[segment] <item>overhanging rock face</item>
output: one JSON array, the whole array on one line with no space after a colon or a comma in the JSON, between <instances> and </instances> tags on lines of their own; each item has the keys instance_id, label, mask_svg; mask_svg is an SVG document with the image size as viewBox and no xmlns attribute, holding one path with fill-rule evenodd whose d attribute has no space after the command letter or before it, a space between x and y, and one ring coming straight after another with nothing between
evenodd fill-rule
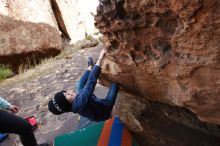
<instances>
[{"instance_id":1,"label":"overhanging rock face","mask_svg":"<svg viewBox=\"0 0 220 146\"><path fill-rule=\"evenodd\" d=\"M173 105L188 108L198 116L200 120L216 124L220 124L220 47L220 0L205 0L201 1L195 0L130 0L119 1L113 0L110 2L106 2L99 5L97 9L96 21L95 25L106 38L105 44L107 48L108 53L103 65L103 77L108 80L119 82L124 90L139 97L156 101L161 101Z\"/></svg>"}]
</instances>

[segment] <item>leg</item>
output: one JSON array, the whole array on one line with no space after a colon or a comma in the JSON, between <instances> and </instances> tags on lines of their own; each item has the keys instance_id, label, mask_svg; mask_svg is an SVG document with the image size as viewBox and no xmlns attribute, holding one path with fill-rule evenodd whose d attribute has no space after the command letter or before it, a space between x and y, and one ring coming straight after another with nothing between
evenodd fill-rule
<instances>
[{"instance_id":1,"label":"leg","mask_svg":"<svg viewBox=\"0 0 220 146\"><path fill-rule=\"evenodd\" d=\"M90 70L86 70L82 77L80 79L76 84L76 90L78 94L80 90L83 89L83 88L85 85L89 76L90 72Z\"/></svg>"},{"instance_id":2,"label":"leg","mask_svg":"<svg viewBox=\"0 0 220 146\"><path fill-rule=\"evenodd\" d=\"M83 76L81 78L76 84L76 90L78 94L80 90L83 89L88 79L90 73L92 69L94 64L93 65L93 61L92 57L89 57L88 60L88 68L85 72Z\"/></svg>"},{"instance_id":3,"label":"leg","mask_svg":"<svg viewBox=\"0 0 220 146\"><path fill-rule=\"evenodd\" d=\"M21 141L24 146L36 146L37 144L35 137L33 133L31 125L25 120L15 115L8 113L9 112L0 111L0 132L3 133L11 133L18 134L20 137Z\"/></svg>"}]
</instances>

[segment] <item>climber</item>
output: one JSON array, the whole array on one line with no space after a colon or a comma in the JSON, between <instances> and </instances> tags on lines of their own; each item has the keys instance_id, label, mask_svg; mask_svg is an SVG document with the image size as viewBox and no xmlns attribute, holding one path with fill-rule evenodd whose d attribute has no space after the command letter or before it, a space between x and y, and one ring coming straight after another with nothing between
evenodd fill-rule
<instances>
[{"instance_id":1,"label":"climber","mask_svg":"<svg viewBox=\"0 0 220 146\"><path fill-rule=\"evenodd\" d=\"M112 84L108 93L107 97L104 99L99 99L93 94L97 81L97 79L101 71L100 65L105 55L106 51L102 50L100 54L99 58L95 66L94 67L93 60L90 56L88 62L88 68L85 72L83 76L81 78L78 83L77 90L77 94L74 93L69 91L68 92L64 91L63 91L56 93L54 97L49 101L48 106L49 109L53 114L58 115L67 112L71 112L80 114L82 116L87 118L92 121L103 121L109 118L117 96L118 90L119 92L119 87L118 83L112 83Z\"/></svg>"},{"instance_id":2,"label":"climber","mask_svg":"<svg viewBox=\"0 0 220 146\"><path fill-rule=\"evenodd\" d=\"M20 137L21 143L25 146L48 146L48 144L44 143L45 144L40 144L38 145L35 138L32 128L32 126L25 120L15 115L14 114L18 112L18 108L15 106L11 104L2 98L0 96L0 133L9 133L18 134Z\"/></svg>"}]
</instances>

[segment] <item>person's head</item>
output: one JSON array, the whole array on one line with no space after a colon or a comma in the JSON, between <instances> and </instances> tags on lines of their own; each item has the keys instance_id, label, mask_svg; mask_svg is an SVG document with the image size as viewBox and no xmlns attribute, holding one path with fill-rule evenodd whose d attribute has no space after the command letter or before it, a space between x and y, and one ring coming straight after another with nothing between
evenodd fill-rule
<instances>
[{"instance_id":1,"label":"person's head","mask_svg":"<svg viewBox=\"0 0 220 146\"><path fill-rule=\"evenodd\" d=\"M64 91L57 92L54 97L50 100L48 104L48 108L50 112L56 115L59 115L66 112L70 112L71 110L71 105L73 104L71 104L75 96L76 95L72 92L67 92L63 90Z\"/></svg>"}]
</instances>

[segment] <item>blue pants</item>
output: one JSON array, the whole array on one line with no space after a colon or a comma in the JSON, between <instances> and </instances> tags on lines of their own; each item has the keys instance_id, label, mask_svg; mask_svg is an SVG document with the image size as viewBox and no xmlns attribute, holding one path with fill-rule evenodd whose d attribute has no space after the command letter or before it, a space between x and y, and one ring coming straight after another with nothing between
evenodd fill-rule
<instances>
[{"instance_id":1,"label":"blue pants","mask_svg":"<svg viewBox=\"0 0 220 146\"><path fill-rule=\"evenodd\" d=\"M106 98L104 99L96 99L97 104L102 104L108 106L112 106L116 103L115 102L117 96L119 85L116 83L112 83L112 84ZM77 83L76 86L76 90L78 94L80 90L83 89L86 83L90 73L90 70L86 70L82 77L80 79Z\"/></svg>"}]
</instances>

